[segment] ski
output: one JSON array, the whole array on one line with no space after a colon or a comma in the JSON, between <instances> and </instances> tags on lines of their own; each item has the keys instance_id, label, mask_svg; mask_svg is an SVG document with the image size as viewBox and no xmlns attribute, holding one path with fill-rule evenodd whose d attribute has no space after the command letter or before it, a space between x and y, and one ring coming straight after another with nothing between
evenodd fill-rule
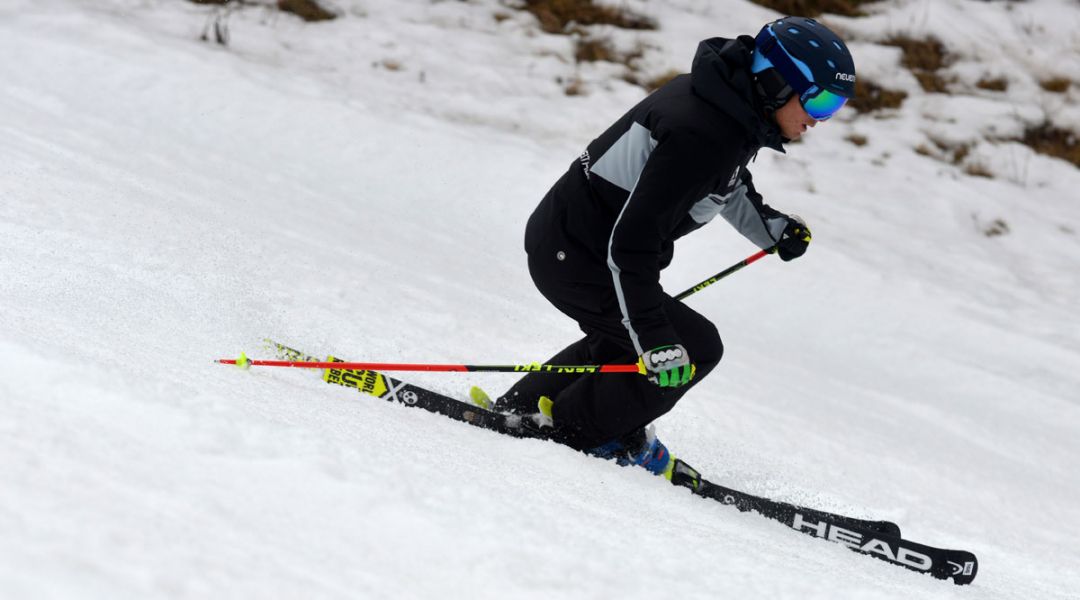
<instances>
[{"instance_id":1,"label":"ski","mask_svg":"<svg viewBox=\"0 0 1080 600\"><path fill-rule=\"evenodd\" d=\"M969 551L936 548L902 538L898 526L890 522L859 522L860 520L752 495L719 485L706 480L678 458L672 483L690 488L695 494L735 507L743 512L751 511L784 524L801 533L842 544L855 551L943 580L951 579L957 585L971 584L978 571L977 557Z\"/></svg>"},{"instance_id":2,"label":"ski","mask_svg":"<svg viewBox=\"0 0 1080 600\"><path fill-rule=\"evenodd\" d=\"M708 481L681 459L677 459L671 484L689 489L695 495L734 507L743 512L754 512L785 525L801 533L845 545L854 551L943 580L951 579L957 586L972 583L978 571L978 561L974 554L967 551L936 548L902 538L899 526L889 521L865 520L752 495ZM327 383L344 386L375 397L439 414L454 420L515 437L536 437L533 430L517 427L519 417L503 415L391 377L375 370L323 369L322 377ZM316 357L268 339L267 347L283 360L302 362L324 362ZM331 355L326 362L345 362Z\"/></svg>"}]
</instances>

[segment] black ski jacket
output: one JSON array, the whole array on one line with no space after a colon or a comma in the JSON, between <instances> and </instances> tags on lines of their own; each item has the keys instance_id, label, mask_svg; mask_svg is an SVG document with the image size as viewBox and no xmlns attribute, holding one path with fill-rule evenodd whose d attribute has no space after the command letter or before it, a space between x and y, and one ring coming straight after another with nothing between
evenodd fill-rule
<instances>
[{"instance_id":1,"label":"black ski jacket","mask_svg":"<svg viewBox=\"0 0 1080 600\"><path fill-rule=\"evenodd\" d=\"M659 282L660 271L672 261L673 241L703 226L718 214L762 249L774 246L787 223L787 216L764 205L745 166L763 145L784 152L777 126L764 118L757 106L750 71L754 41L747 35L734 40L715 38L700 42L690 74L679 76L640 102L594 141L548 193L529 219L525 240L526 252L554 252L564 264L567 279L593 285L603 282L613 285L623 322L638 353L680 341L661 308L665 296Z\"/></svg>"}]
</instances>

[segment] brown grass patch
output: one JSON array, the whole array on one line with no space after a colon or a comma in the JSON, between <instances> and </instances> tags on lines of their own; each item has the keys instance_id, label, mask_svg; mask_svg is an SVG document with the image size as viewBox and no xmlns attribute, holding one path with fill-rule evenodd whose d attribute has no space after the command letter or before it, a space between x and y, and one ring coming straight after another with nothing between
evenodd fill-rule
<instances>
[{"instance_id":1,"label":"brown grass patch","mask_svg":"<svg viewBox=\"0 0 1080 600\"><path fill-rule=\"evenodd\" d=\"M953 146L953 164L958 165L963 162L963 160L968 158L968 156L971 152L971 147L966 144L962 144L959 146ZM947 147L942 149L948 151Z\"/></svg>"},{"instance_id":2,"label":"brown grass patch","mask_svg":"<svg viewBox=\"0 0 1080 600\"><path fill-rule=\"evenodd\" d=\"M861 5L870 3L875 0L750 0L754 3L771 9L786 15L808 16L813 17L824 13L828 13L847 16L862 16L866 14L860 9Z\"/></svg>"},{"instance_id":3,"label":"brown grass patch","mask_svg":"<svg viewBox=\"0 0 1080 600\"><path fill-rule=\"evenodd\" d=\"M605 61L625 65L632 74L636 69L636 63L644 56L645 46L641 44L626 52L621 52L616 49L609 38L598 38L589 36L586 31L579 31L580 36L575 43L575 59L577 63Z\"/></svg>"},{"instance_id":4,"label":"brown grass patch","mask_svg":"<svg viewBox=\"0 0 1080 600\"><path fill-rule=\"evenodd\" d=\"M279 10L293 14L309 22L325 21L335 19L337 15L328 11L321 6L314 0L277 0L277 6Z\"/></svg>"},{"instance_id":5,"label":"brown grass patch","mask_svg":"<svg viewBox=\"0 0 1080 600\"><path fill-rule=\"evenodd\" d=\"M994 179L994 173L988 169L985 165L976 162L968 165L963 169L965 173L972 176L981 177L990 179Z\"/></svg>"},{"instance_id":6,"label":"brown grass patch","mask_svg":"<svg viewBox=\"0 0 1080 600\"><path fill-rule=\"evenodd\" d=\"M973 145L969 143L953 143L931 136L930 140L935 148L922 144L914 149L916 153L925 156L959 167L964 164L970 155ZM985 166L978 163L973 162L963 167L964 172L970 175L993 178L993 174Z\"/></svg>"},{"instance_id":7,"label":"brown grass patch","mask_svg":"<svg viewBox=\"0 0 1080 600\"><path fill-rule=\"evenodd\" d=\"M1007 223L1001 219L996 219L981 229L982 233L988 237L995 237L1004 235L1010 232L1010 229Z\"/></svg>"},{"instance_id":8,"label":"brown grass patch","mask_svg":"<svg viewBox=\"0 0 1080 600\"><path fill-rule=\"evenodd\" d=\"M575 49L575 59L578 63L585 62L597 62L601 61L616 62L625 62L622 58L616 51L610 40L606 38L598 38L582 37L576 42Z\"/></svg>"},{"instance_id":9,"label":"brown grass patch","mask_svg":"<svg viewBox=\"0 0 1080 600\"><path fill-rule=\"evenodd\" d=\"M1060 77L1057 77L1041 81L1040 80L1040 85L1044 90L1055 93L1062 93L1066 92L1071 84L1069 79Z\"/></svg>"},{"instance_id":10,"label":"brown grass patch","mask_svg":"<svg viewBox=\"0 0 1080 600\"><path fill-rule=\"evenodd\" d=\"M859 134L853 133L844 138L849 142L858 147L864 146L869 142L866 136Z\"/></svg>"},{"instance_id":11,"label":"brown grass patch","mask_svg":"<svg viewBox=\"0 0 1080 600\"><path fill-rule=\"evenodd\" d=\"M593 0L525 0L524 9L532 14L539 20L542 30L548 33L567 33L571 23L583 26L594 25L610 25L624 29L641 30L655 30L658 26L652 18L635 13L628 9L594 4Z\"/></svg>"},{"instance_id":12,"label":"brown grass patch","mask_svg":"<svg viewBox=\"0 0 1080 600\"><path fill-rule=\"evenodd\" d=\"M1055 127L1047 121L1037 126L1028 128L1025 133L1024 137L1019 140L1039 153L1063 159L1080 168L1080 136L1071 131Z\"/></svg>"},{"instance_id":13,"label":"brown grass patch","mask_svg":"<svg viewBox=\"0 0 1080 600\"><path fill-rule=\"evenodd\" d=\"M1007 90L1008 86L1008 81L1004 78L982 78L976 84L976 88L992 91L1002 92Z\"/></svg>"},{"instance_id":14,"label":"brown grass patch","mask_svg":"<svg viewBox=\"0 0 1080 600\"><path fill-rule=\"evenodd\" d=\"M907 96L906 92L886 89L870 81L860 79L856 82L854 98L850 99L847 104L859 113L871 112L875 110L899 108Z\"/></svg>"},{"instance_id":15,"label":"brown grass patch","mask_svg":"<svg viewBox=\"0 0 1080 600\"><path fill-rule=\"evenodd\" d=\"M923 89L928 92L946 92L946 81L937 73L948 64L948 53L945 45L935 38L929 38L920 40L904 36L898 36L887 39L884 44L899 47L902 51L902 65L912 71Z\"/></svg>"},{"instance_id":16,"label":"brown grass patch","mask_svg":"<svg viewBox=\"0 0 1080 600\"><path fill-rule=\"evenodd\" d=\"M575 77L564 85L564 93L568 96L579 96L584 95L585 91L584 85L581 79L577 77Z\"/></svg>"}]
</instances>

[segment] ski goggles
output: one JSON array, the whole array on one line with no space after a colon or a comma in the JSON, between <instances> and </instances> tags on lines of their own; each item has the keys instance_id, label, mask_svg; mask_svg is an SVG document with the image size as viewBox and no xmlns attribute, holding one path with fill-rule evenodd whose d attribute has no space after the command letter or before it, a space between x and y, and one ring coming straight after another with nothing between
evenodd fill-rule
<instances>
[{"instance_id":1,"label":"ski goggles","mask_svg":"<svg viewBox=\"0 0 1080 600\"><path fill-rule=\"evenodd\" d=\"M799 99L800 103L809 116L818 121L823 121L828 119L834 115L846 102L847 98L814 85L801 95Z\"/></svg>"}]
</instances>

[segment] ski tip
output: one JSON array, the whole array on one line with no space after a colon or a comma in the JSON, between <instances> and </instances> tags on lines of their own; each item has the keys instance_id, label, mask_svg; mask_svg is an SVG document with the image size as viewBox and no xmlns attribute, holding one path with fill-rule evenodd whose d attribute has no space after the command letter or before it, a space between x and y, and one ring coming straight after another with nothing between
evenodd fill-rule
<instances>
[{"instance_id":1,"label":"ski tip","mask_svg":"<svg viewBox=\"0 0 1080 600\"><path fill-rule=\"evenodd\" d=\"M492 403L490 398L484 390L476 386L472 386L469 391L469 396L472 402L477 406L486 410L492 410Z\"/></svg>"}]
</instances>

